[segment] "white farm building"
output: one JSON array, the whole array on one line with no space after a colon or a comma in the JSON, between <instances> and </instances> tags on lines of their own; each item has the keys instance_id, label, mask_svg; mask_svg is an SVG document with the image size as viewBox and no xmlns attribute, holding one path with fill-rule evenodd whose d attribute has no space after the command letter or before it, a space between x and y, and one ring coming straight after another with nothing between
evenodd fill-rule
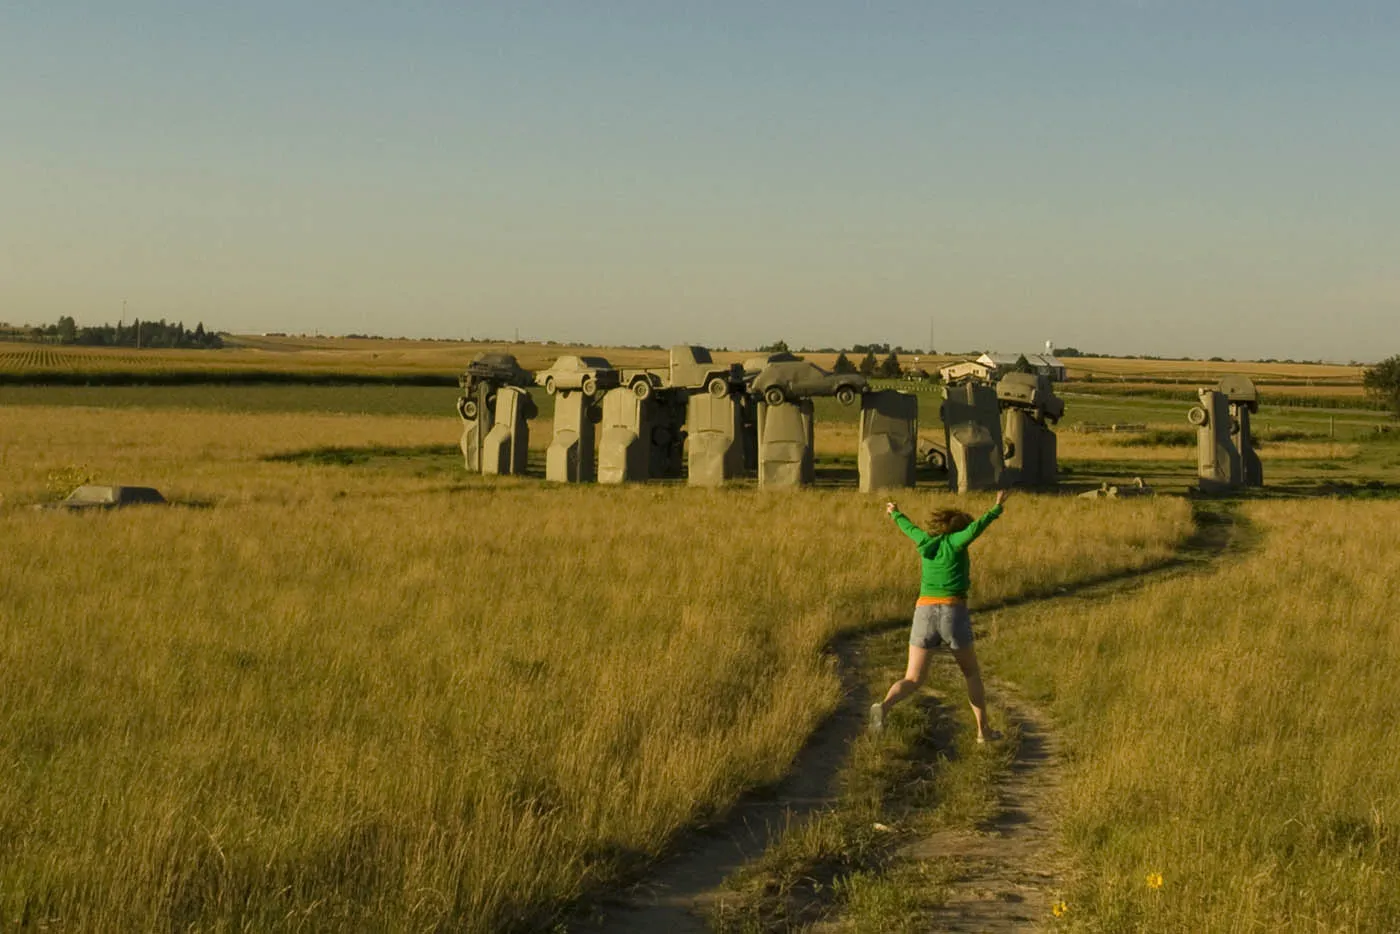
<instances>
[{"instance_id":1,"label":"white farm building","mask_svg":"<svg viewBox=\"0 0 1400 934\"><path fill-rule=\"evenodd\" d=\"M1038 375L1048 376L1052 381L1065 381L1066 369L1062 362L1052 355L1044 353L1012 353L986 352L975 360L956 363L939 369L944 383L951 383L962 379L973 378L985 381L995 381L1001 374L1015 369L1023 357Z\"/></svg>"}]
</instances>

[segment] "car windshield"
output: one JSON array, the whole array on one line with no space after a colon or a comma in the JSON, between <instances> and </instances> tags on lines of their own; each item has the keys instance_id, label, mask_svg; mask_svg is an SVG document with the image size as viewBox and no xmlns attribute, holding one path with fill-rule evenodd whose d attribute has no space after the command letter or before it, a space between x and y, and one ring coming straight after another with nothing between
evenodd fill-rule
<instances>
[{"instance_id":1,"label":"car windshield","mask_svg":"<svg viewBox=\"0 0 1400 934\"><path fill-rule=\"evenodd\" d=\"M582 364L587 367L610 369L611 365L606 359L594 356L586 356L579 359Z\"/></svg>"},{"instance_id":2,"label":"car windshield","mask_svg":"<svg viewBox=\"0 0 1400 934\"><path fill-rule=\"evenodd\" d=\"M690 349L693 360L697 363L701 363L708 364L713 362L710 352L705 347L690 347Z\"/></svg>"}]
</instances>

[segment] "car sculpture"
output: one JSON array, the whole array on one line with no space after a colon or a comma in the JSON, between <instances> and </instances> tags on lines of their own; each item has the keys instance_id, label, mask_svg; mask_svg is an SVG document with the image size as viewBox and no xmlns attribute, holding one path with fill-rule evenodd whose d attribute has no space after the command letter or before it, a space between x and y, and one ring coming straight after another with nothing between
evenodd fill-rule
<instances>
[{"instance_id":1,"label":"car sculpture","mask_svg":"<svg viewBox=\"0 0 1400 934\"><path fill-rule=\"evenodd\" d=\"M605 358L594 356L577 356L568 355L559 357L549 369L537 373L535 379L551 396L559 391L578 390L588 397L595 397L599 392L618 387L620 383L620 374Z\"/></svg>"},{"instance_id":2,"label":"car sculpture","mask_svg":"<svg viewBox=\"0 0 1400 934\"><path fill-rule=\"evenodd\" d=\"M457 380L464 393L458 401L458 410L464 419L476 419L478 403L476 389L483 384L487 387L485 401L488 407L493 404L497 389L502 386L528 387L534 384L533 374L521 367L515 356L507 353L486 352L475 355Z\"/></svg>"},{"instance_id":3,"label":"car sculpture","mask_svg":"<svg viewBox=\"0 0 1400 934\"><path fill-rule=\"evenodd\" d=\"M708 348L692 345L676 345L671 348L668 369L664 371L647 370L623 371L623 382L641 399L648 399L656 389L702 389L716 398L724 398L732 391L744 385L743 369L737 364L724 365L715 362Z\"/></svg>"},{"instance_id":4,"label":"car sculpture","mask_svg":"<svg viewBox=\"0 0 1400 934\"><path fill-rule=\"evenodd\" d=\"M746 384L751 385L754 379L769 365L773 363L800 361L801 358L789 352L783 351L748 358L742 363L743 376Z\"/></svg>"},{"instance_id":5,"label":"car sculpture","mask_svg":"<svg viewBox=\"0 0 1400 934\"><path fill-rule=\"evenodd\" d=\"M857 374L834 374L806 360L770 362L753 380L749 392L772 407L788 401L816 396L834 396L842 405L852 405L868 386L867 379Z\"/></svg>"},{"instance_id":6,"label":"car sculpture","mask_svg":"<svg viewBox=\"0 0 1400 934\"><path fill-rule=\"evenodd\" d=\"M943 443L919 437L917 444L917 454L918 462L935 471L947 471L948 453L946 447Z\"/></svg>"}]
</instances>

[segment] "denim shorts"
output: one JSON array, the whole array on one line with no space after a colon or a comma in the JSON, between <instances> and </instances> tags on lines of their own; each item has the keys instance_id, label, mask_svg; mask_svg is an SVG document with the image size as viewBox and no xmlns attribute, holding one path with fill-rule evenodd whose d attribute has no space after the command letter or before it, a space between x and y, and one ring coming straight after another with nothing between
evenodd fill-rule
<instances>
[{"instance_id":1,"label":"denim shorts","mask_svg":"<svg viewBox=\"0 0 1400 934\"><path fill-rule=\"evenodd\" d=\"M917 606L913 618L910 637L910 646L928 649L938 648L945 645L954 650L959 650L973 645L973 636L969 611L965 603L950 604L927 604Z\"/></svg>"}]
</instances>

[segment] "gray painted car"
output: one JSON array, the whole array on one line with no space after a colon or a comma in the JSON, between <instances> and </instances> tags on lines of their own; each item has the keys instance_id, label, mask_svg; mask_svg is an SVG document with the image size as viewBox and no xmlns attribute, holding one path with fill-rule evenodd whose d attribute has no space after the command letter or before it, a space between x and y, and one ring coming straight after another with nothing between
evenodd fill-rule
<instances>
[{"instance_id":1,"label":"gray painted car","mask_svg":"<svg viewBox=\"0 0 1400 934\"><path fill-rule=\"evenodd\" d=\"M835 396L842 405L853 405L868 386L867 379L857 374L834 374L806 360L791 360L770 363L754 378L750 386L750 393L771 405L779 405L789 401L816 396Z\"/></svg>"},{"instance_id":2,"label":"gray painted car","mask_svg":"<svg viewBox=\"0 0 1400 934\"><path fill-rule=\"evenodd\" d=\"M534 385L533 374L521 367L514 355L506 353L486 352L475 355L459 379L459 385L468 391L476 382L489 382L499 386L509 386L528 387Z\"/></svg>"},{"instance_id":3,"label":"gray painted car","mask_svg":"<svg viewBox=\"0 0 1400 934\"><path fill-rule=\"evenodd\" d=\"M596 356L580 356L566 355L558 358L549 369L536 373L535 380L551 395L559 391L579 390L586 396L592 397L603 391L618 387L620 383L620 373L604 358Z\"/></svg>"},{"instance_id":4,"label":"gray painted car","mask_svg":"<svg viewBox=\"0 0 1400 934\"><path fill-rule=\"evenodd\" d=\"M503 386L528 387L534 385L534 375L520 366L515 356L507 353L483 352L474 356L457 380L463 391L457 402L458 413L465 420L477 419L479 404L483 401L488 408L494 405L496 391ZM486 390L484 394L478 394L477 389L484 386Z\"/></svg>"},{"instance_id":5,"label":"gray painted car","mask_svg":"<svg viewBox=\"0 0 1400 934\"><path fill-rule=\"evenodd\" d=\"M723 398L744 385L744 374L738 364L717 364L707 348L695 345L675 345L670 349L668 370L651 370L623 371L623 380L639 398L646 399L657 389L702 389L717 398Z\"/></svg>"}]
</instances>

